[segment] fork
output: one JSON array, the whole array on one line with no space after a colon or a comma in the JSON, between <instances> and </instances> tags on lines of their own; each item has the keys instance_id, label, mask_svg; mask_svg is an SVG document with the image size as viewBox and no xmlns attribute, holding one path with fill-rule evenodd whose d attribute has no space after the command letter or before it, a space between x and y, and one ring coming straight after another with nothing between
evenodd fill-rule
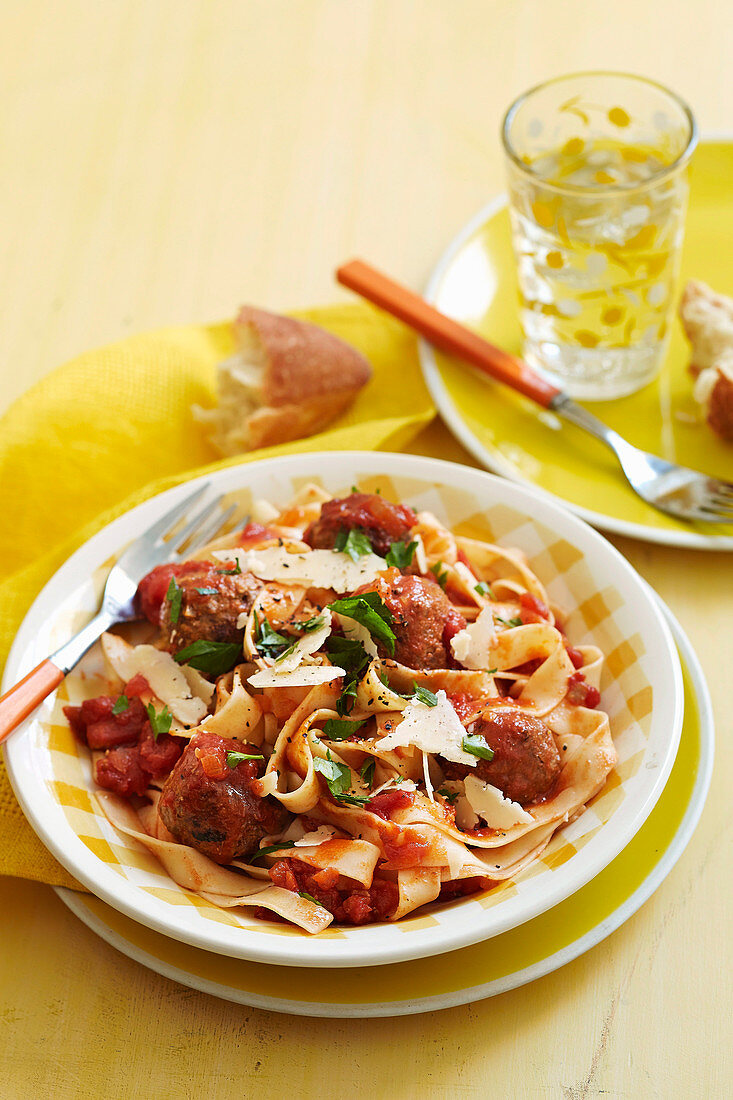
<instances>
[{"instance_id":1,"label":"fork","mask_svg":"<svg viewBox=\"0 0 733 1100\"><path fill-rule=\"evenodd\" d=\"M140 617L135 600L139 580L156 565L180 561L185 548L186 557L213 539L223 528L236 510L235 504L223 511L221 495L190 515L188 510L205 495L210 486L208 482L182 500L129 545L112 568L106 581L100 610L86 626L36 667L23 679L0 697L0 743L57 687L104 631L116 623L131 621ZM184 519L186 524L178 531L178 526Z\"/></svg>"},{"instance_id":2,"label":"fork","mask_svg":"<svg viewBox=\"0 0 733 1100\"><path fill-rule=\"evenodd\" d=\"M613 451L630 486L642 499L657 509L678 519L711 523L733 523L733 484L667 461L634 446L522 361L490 343L474 332L441 313L420 297L363 262L356 259L340 267L335 274L338 281L411 327L440 349L464 359L483 372L513 388L599 439Z\"/></svg>"}]
</instances>

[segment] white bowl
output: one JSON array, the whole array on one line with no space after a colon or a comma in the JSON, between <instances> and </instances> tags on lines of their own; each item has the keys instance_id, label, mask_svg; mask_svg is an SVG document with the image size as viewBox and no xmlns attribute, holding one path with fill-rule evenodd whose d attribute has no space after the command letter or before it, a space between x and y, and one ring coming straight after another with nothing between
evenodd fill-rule
<instances>
[{"instance_id":1,"label":"white bowl","mask_svg":"<svg viewBox=\"0 0 733 1100\"><path fill-rule=\"evenodd\" d=\"M283 965L337 967L384 964L446 952L497 935L547 910L583 886L622 850L647 818L662 791L674 761L683 719L683 693L680 663L670 631L648 586L604 538L539 492L464 466L415 456L364 452L327 452L284 457L225 468L208 476L212 493L229 493L245 508L253 497L285 503L306 481L317 481L335 493L347 492L354 483L367 490L380 486L387 497L433 512L452 527L524 550L554 601L568 611L567 631L573 645L594 641L607 657L600 704L608 712L620 763L601 793L577 820L557 832L541 858L518 877L487 893L428 908L398 923L331 929L315 937L288 926L258 921L243 910L220 911L174 884L153 858L110 826L88 798L94 788L88 752L68 733L60 707L82 690L77 672L7 742L6 757L11 782L29 822L52 853L89 890L126 915L170 937L226 955ZM12 648L3 681L6 689L73 633L96 609L111 558L197 483L188 482L149 500L116 520L81 547L50 580L29 611Z\"/></svg>"}]
</instances>

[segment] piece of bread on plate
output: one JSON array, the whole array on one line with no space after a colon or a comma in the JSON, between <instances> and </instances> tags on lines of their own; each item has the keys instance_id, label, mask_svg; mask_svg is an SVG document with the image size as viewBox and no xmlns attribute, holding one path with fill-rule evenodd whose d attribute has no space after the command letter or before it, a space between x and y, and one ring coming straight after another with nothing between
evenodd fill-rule
<instances>
[{"instance_id":1,"label":"piece of bread on plate","mask_svg":"<svg viewBox=\"0 0 733 1100\"><path fill-rule=\"evenodd\" d=\"M692 355L690 370L695 377L693 396L702 407L707 421L713 430L725 440L733 441L733 299L717 293L704 283L690 280L684 288L679 310L681 321L691 345Z\"/></svg>"},{"instance_id":2,"label":"piece of bread on plate","mask_svg":"<svg viewBox=\"0 0 733 1100\"><path fill-rule=\"evenodd\" d=\"M210 440L219 452L226 456L290 441L319 432L344 411L371 377L373 371L364 356L351 346L315 324L245 306L241 310L234 324L238 352L217 367L218 406L212 409L194 408L194 416L207 427Z\"/></svg>"}]
</instances>

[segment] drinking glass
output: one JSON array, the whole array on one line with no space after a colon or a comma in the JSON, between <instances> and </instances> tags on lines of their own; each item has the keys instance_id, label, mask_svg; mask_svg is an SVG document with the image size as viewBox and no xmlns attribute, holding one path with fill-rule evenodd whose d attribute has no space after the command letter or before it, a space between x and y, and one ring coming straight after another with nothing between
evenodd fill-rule
<instances>
[{"instance_id":1,"label":"drinking glass","mask_svg":"<svg viewBox=\"0 0 733 1100\"><path fill-rule=\"evenodd\" d=\"M510 217L517 261L526 361L548 374L573 397L589 400L616 398L633 392L654 378L664 359L676 289L688 192L687 166L697 141L696 125L689 107L671 91L645 78L620 73L594 72L559 77L529 90L514 102L503 119L502 136L508 164Z\"/></svg>"}]
</instances>

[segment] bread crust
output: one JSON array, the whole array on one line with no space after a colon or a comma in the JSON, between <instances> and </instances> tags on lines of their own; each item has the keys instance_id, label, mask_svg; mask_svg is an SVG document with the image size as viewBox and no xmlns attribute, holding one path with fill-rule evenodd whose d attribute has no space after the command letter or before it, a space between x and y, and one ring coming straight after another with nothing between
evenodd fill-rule
<instances>
[{"instance_id":1,"label":"bread crust","mask_svg":"<svg viewBox=\"0 0 733 1100\"><path fill-rule=\"evenodd\" d=\"M239 350L236 355L218 366L219 406L213 409L193 408L195 419L207 426L211 443L222 455L229 456L249 450L278 445L320 432L347 408L372 375L372 369L363 355L348 344L314 324L246 306L240 310L234 325Z\"/></svg>"},{"instance_id":2,"label":"bread crust","mask_svg":"<svg viewBox=\"0 0 733 1100\"><path fill-rule=\"evenodd\" d=\"M311 323L245 306L240 311L235 323L235 329L240 347L249 347L253 338L259 342L267 360L261 388L263 405L277 407L305 403L322 396L330 397L336 393L349 393L353 395L370 380L372 370L366 358L354 348L325 330Z\"/></svg>"}]
</instances>

